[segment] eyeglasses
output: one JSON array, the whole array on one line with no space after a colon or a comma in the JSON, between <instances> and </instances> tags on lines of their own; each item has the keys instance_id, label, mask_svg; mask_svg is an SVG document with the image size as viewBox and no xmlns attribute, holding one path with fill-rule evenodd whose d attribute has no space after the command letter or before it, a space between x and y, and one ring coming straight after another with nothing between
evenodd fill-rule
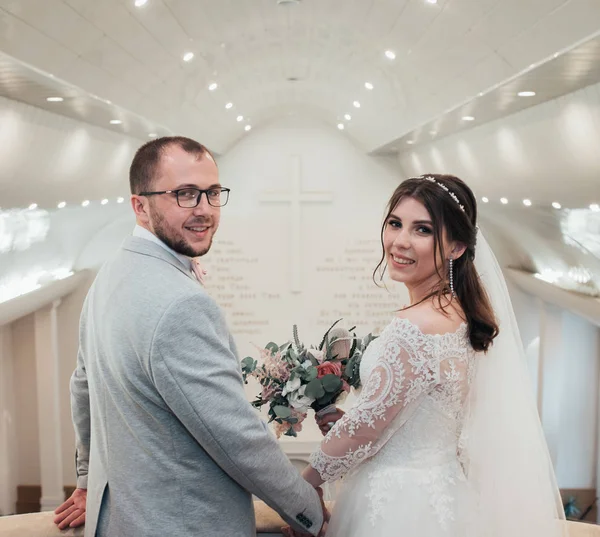
<instances>
[{"instance_id":1,"label":"eyeglasses","mask_svg":"<svg viewBox=\"0 0 600 537\"><path fill-rule=\"evenodd\" d=\"M194 208L199 205L202 195L204 193L210 206L217 207L221 207L227 204L230 192L230 188L218 187L205 190L194 188L186 188L175 190L171 190L151 192L143 192L138 195L142 196L146 196L168 194L175 194L179 206L183 208Z\"/></svg>"}]
</instances>

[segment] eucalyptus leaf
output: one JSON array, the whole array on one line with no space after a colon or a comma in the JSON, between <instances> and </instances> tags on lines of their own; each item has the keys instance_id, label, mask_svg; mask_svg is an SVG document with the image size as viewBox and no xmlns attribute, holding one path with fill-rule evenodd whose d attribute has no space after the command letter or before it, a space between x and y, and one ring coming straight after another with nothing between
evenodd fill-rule
<instances>
[{"instance_id":1,"label":"eucalyptus leaf","mask_svg":"<svg viewBox=\"0 0 600 537\"><path fill-rule=\"evenodd\" d=\"M342 382L340 378L333 374L328 374L321 378L322 384L325 391L331 393L338 391L342 386Z\"/></svg>"},{"instance_id":2,"label":"eucalyptus leaf","mask_svg":"<svg viewBox=\"0 0 600 537\"><path fill-rule=\"evenodd\" d=\"M273 410L277 416L278 417L282 419L286 419L291 417L292 413L290 408L285 406L279 405L273 406Z\"/></svg>"},{"instance_id":3,"label":"eucalyptus leaf","mask_svg":"<svg viewBox=\"0 0 600 537\"><path fill-rule=\"evenodd\" d=\"M321 381L321 379L315 379L311 381L306 385L305 396L309 397L313 399L318 399L325 394L325 390Z\"/></svg>"},{"instance_id":4,"label":"eucalyptus leaf","mask_svg":"<svg viewBox=\"0 0 600 537\"><path fill-rule=\"evenodd\" d=\"M323 397L319 398L316 402L311 405L314 410L317 411L322 409L335 402L337 397L337 393L326 393Z\"/></svg>"},{"instance_id":5,"label":"eucalyptus leaf","mask_svg":"<svg viewBox=\"0 0 600 537\"><path fill-rule=\"evenodd\" d=\"M273 342L269 342L266 346L265 348L274 354L278 352L279 350L279 346Z\"/></svg>"}]
</instances>

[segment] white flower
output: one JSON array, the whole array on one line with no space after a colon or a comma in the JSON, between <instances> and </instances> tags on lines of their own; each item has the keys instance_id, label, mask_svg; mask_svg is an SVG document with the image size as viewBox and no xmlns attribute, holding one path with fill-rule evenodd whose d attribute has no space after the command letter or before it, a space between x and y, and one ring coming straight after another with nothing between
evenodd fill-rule
<instances>
[{"instance_id":1,"label":"white flower","mask_svg":"<svg viewBox=\"0 0 600 537\"><path fill-rule=\"evenodd\" d=\"M306 360L300 365L306 370L308 370L310 366L311 367L313 366L312 362L310 360Z\"/></svg>"},{"instance_id":2,"label":"white flower","mask_svg":"<svg viewBox=\"0 0 600 537\"><path fill-rule=\"evenodd\" d=\"M322 363L324 359L324 352L320 350L316 349L311 349L307 352L311 355L316 359L318 363Z\"/></svg>"},{"instance_id":3,"label":"white flower","mask_svg":"<svg viewBox=\"0 0 600 537\"><path fill-rule=\"evenodd\" d=\"M291 394L288 399L291 406L296 410L301 413L303 413L307 411L310 405L314 400L309 397L304 395L306 387L306 384L298 389L295 393Z\"/></svg>"},{"instance_id":4,"label":"white flower","mask_svg":"<svg viewBox=\"0 0 600 537\"><path fill-rule=\"evenodd\" d=\"M301 384L301 380L299 377L295 377L293 380L289 380L285 385L282 391L282 395L285 396L292 393L297 391L300 388Z\"/></svg>"}]
</instances>

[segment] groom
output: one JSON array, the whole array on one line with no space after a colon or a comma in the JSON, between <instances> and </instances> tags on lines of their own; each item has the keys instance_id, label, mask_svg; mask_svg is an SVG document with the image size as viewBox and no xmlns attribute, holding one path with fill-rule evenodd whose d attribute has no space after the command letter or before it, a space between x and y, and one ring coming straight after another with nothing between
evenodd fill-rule
<instances>
[{"instance_id":1,"label":"groom","mask_svg":"<svg viewBox=\"0 0 600 537\"><path fill-rule=\"evenodd\" d=\"M318 536L325 520L324 507L317 491L302 479L245 397L236 349L221 311L200 284L201 272L190 259L207 253L219 224L220 208L227 203L229 190L220 186L217 167L209 151L199 143L181 136L152 140L137 151L130 169L131 201L137 223L132 237L127 238L117 253L100 270L86 298L80 321L80 345L76 369L71 379L72 411L77 443L77 490L57 511L55 521L61 528L85 524L85 537L128 535L169 537L207 536L250 537L256 535L252 494L261 498L298 531Z\"/></svg>"}]
</instances>

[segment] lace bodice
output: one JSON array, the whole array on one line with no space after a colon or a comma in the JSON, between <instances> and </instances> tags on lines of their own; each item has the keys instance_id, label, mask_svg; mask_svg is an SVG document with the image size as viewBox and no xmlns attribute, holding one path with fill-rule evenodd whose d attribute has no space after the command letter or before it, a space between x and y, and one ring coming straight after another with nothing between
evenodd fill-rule
<instances>
[{"instance_id":1,"label":"lace bodice","mask_svg":"<svg viewBox=\"0 0 600 537\"><path fill-rule=\"evenodd\" d=\"M456 332L439 335L425 334L407 319L395 318L366 350L360 368L362 391L355 406L338 421L323 441L320 447L311 457L311 465L317 470L324 481L335 481L368 459L379 469L408 468L430 469L448 462L457 461L460 455L459 441L469 387L473 373L475 354L467 338L467 327L463 323Z\"/></svg>"}]
</instances>

